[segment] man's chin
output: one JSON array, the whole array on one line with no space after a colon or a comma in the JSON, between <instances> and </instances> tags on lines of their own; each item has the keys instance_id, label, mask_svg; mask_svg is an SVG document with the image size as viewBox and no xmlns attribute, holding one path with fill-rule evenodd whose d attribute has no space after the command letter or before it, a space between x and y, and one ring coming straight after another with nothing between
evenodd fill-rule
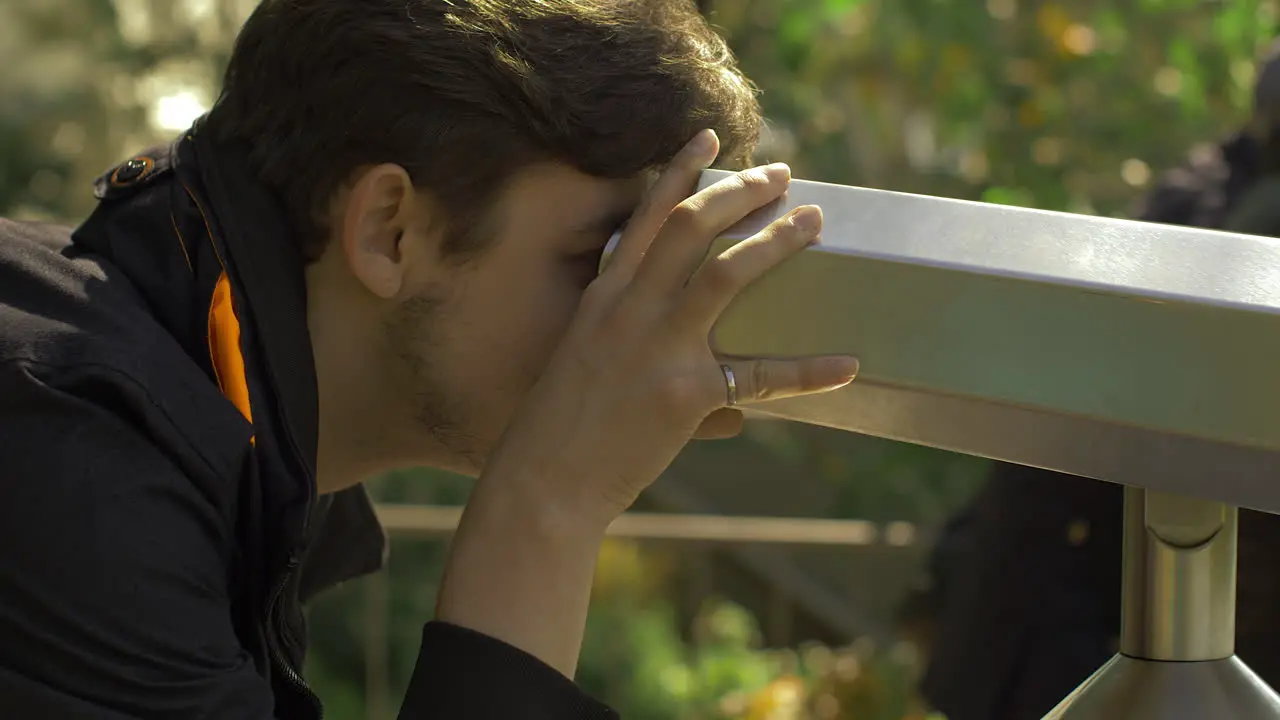
<instances>
[{"instance_id":1,"label":"man's chin","mask_svg":"<svg viewBox=\"0 0 1280 720\"><path fill-rule=\"evenodd\" d=\"M474 478L479 475L493 447L493 443L483 441L478 433L467 429L465 424L440 413L419 412L413 435L402 437L399 441L406 444L405 449L410 451L414 466L433 469Z\"/></svg>"},{"instance_id":2,"label":"man's chin","mask_svg":"<svg viewBox=\"0 0 1280 720\"><path fill-rule=\"evenodd\" d=\"M424 464L430 468L476 479L482 472L489 455L488 450L481 450L470 444L460 447L457 443L442 447L442 452L435 453L435 457L428 458Z\"/></svg>"}]
</instances>

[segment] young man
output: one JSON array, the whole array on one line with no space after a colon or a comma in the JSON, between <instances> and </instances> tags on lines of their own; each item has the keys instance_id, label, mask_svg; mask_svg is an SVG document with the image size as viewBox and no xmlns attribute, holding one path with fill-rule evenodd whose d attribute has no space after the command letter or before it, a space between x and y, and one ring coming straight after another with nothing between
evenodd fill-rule
<instances>
[{"instance_id":1,"label":"young man","mask_svg":"<svg viewBox=\"0 0 1280 720\"><path fill-rule=\"evenodd\" d=\"M781 165L755 169L689 197L702 168L746 159L760 124L752 89L688 0L264 0L238 37L221 98L209 115L169 147L144 152L106 174L97 185L99 209L71 235L56 227L0 223L0 706L7 717L318 719L320 705L298 673L305 649L300 603L326 586L377 567L384 544L359 482L394 467L430 465L477 475L401 718L604 718L614 714L572 684L597 550L607 526L693 437L732 436L742 423L734 404L843 386L857 370L851 357L758 361L716 358L707 339L718 314L747 283L817 239L822 215L806 207L721 256L704 258L716 233L784 192L790 175ZM602 245L625 220L622 243L597 278Z\"/></svg>"}]
</instances>

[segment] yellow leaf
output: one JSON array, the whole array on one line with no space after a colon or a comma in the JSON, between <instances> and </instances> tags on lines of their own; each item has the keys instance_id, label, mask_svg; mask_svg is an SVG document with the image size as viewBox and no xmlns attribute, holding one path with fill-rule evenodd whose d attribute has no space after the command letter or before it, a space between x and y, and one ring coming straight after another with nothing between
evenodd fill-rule
<instances>
[{"instance_id":1,"label":"yellow leaf","mask_svg":"<svg viewBox=\"0 0 1280 720\"><path fill-rule=\"evenodd\" d=\"M1036 23L1042 34L1048 39L1057 44L1066 32L1071 24L1071 18L1063 7L1054 3L1046 3L1039 8L1036 15Z\"/></svg>"},{"instance_id":2,"label":"yellow leaf","mask_svg":"<svg viewBox=\"0 0 1280 720\"><path fill-rule=\"evenodd\" d=\"M1031 128L1041 126L1044 122L1045 118L1043 110L1032 99L1024 102L1019 106L1017 114L1018 122L1021 126Z\"/></svg>"}]
</instances>

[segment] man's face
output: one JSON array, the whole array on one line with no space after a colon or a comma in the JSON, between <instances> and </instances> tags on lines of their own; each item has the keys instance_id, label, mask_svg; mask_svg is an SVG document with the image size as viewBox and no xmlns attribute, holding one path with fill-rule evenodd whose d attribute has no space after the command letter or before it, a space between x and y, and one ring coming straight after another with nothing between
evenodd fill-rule
<instances>
[{"instance_id":1,"label":"man's face","mask_svg":"<svg viewBox=\"0 0 1280 720\"><path fill-rule=\"evenodd\" d=\"M472 263L451 269L431 293L399 306L387 324L388 341L402 361L413 367L416 396L413 400L419 422L472 468L481 465L529 389L536 382L573 317L583 292L596 275L603 245L638 203L638 183L601 181L560 165L541 165L519 174L496 209L497 232L491 243Z\"/></svg>"},{"instance_id":2,"label":"man's face","mask_svg":"<svg viewBox=\"0 0 1280 720\"><path fill-rule=\"evenodd\" d=\"M440 257L441 238L424 199L395 211L377 200L386 189L377 183L361 198L359 185L346 202L347 211L367 220L345 220L344 253L327 253L309 273L312 330L321 397L322 472L326 455L371 455L362 465L377 471L404 464L426 464L473 474L478 472L528 390L534 385L574 316L583 292L596 275L603 245L637 205L646 183L642 180L600 180L560 164L542 164L518 172L492 210L492 234L479 254L463 263ZM399 240L379 242L375 228L383 221L404 226L385 235ZM344 275L359 281L333 293ZM335 308L334 296L348 298ZM365 478L348 478L342 486Z\"/></svg>"}]
</instances>

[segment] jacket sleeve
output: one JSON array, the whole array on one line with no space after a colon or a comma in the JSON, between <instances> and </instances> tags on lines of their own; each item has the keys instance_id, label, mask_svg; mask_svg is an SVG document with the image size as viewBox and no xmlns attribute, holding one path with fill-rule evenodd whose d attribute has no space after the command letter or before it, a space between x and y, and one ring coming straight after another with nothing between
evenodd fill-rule
<instances>
[{"instance_id":1,"label":"jacket sleeve","mask_svg":"<svg viewBox=\"0 0 1280 720\"><path fill-rule=\"evenodd\" d=\"M617 720L618 715L583 692L574 682L536 658L512 646L483 634L443 622L430 622L424 630L422 648L399 718L403 720L443 720L447 718L546 720Z\"/></svg>"},{"instance_id":2,"label":"jacket sleeve","mask_svg":"<svg viewBox=\"0 0 1280 720\"><path fill-rule=\"evenodd\" d=\"M268 720L274 717L274 695L233 628L228 576L235 547L229 509L188 475L137 415L138 402L111 402L129 391L123 378L78 380L74 388L52 387L22 364L0 363L0 704L6 716L106 720L201 717L213 720ZM553 669L515 648L488 637L440 622L426 625L421 656L400 717L404 720L432 720L462 717L591 720L617 717Z\"/></svg>"}]
</instances>

